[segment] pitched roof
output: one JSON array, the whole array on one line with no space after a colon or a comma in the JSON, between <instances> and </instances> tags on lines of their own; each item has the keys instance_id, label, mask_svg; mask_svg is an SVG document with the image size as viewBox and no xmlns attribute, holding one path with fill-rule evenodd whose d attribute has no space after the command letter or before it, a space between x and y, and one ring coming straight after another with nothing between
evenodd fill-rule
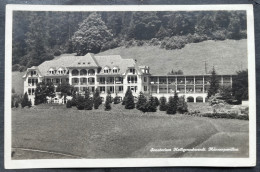
<instances>
[{"instance_id":1,"label":"pitched roof","mask_svg":"<svg viewBox=\"0 0 260 172\"><path fill-rule=\"evenodd\" d=\"M41 75L48 75L48 72L50 68L57 69L61 68L80 67L100 67L101 69L100 73L98 74L104 74L104 67L109 67L107 68L113 69L113 68L118 66L119 70L118 74L122 74L126 72L129 67L133 67L138 68L134 60L135 59L124 59L119 55L94 56L93 54L88 53L84 56L77 56L74 54L63 54L53 60L47 61L44 62L37 67L33 67L38 69Z\"/></svg>"},{"instance_id":2,"label":"pitched roof","mask_svg":"<svg viewBox=\"0 0 260 172\"><path fill-rule=\"evenodd\" d=\"M75 56L77 57L76 60L70 62L72 63L68 66L66 67L98 67L98 65L95 59L94 60L94 55L90 53L89 53L84 56Z\"/></svg>"},{"instance_id":3,"label":"pitched roof","mask_svg":"<svg viewBox=\"0 0 260 172\"><path fill-rule=\"evenodd\" d=\"M104 74L104 72L103 68L106 67L110 67L108 68L113 69L113 67L119 67L119 74L121 74L125 73L128 68L131 67L135 67L135 61L132 59L124 59L119 55L107 55L105 56L95 56L95 58L100 67L102 68L99 74Z\"/></svg>"}]
</instances>

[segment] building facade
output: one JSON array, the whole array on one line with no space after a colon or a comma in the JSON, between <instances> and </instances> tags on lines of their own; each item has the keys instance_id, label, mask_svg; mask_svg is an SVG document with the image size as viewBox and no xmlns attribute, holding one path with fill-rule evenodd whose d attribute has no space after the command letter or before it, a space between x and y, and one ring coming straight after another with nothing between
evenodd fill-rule
<instances>
[{"instance_id":1,"label":"building facade","mask_svg":"<svg viewBox=\"0 0 260 172\"><path fill-rule=\"evenodd\" d=\"M45 62L38 66L34 66L28 69L23 77L24 81L24 92L27 92L30 100L34 103L35 92L37 83L44 81L47 82L52 82L56 87L63 82L66 82L74 86L77 92L82 93L88 88L92 94L96 88L100 91L100 95L104 101L105 99L107 91L110 91L112 97L118 96L122 99L129 87L132 91L133 94L136 98L141 91L146 95L151 95L159 98L163 96L167 98L173 95L175 91L178 92L179 96L185 96L186 101L191 102L206 102L207 92L210 85L209 80L211 76L207 74L197 75L154 75L150 74L150 68L147 66L139 66L134 59L123 59L120 55L96 56L92 54L87 54L84 56L77 56L69 54L70 55L63 55L53 60ZM232 81L233 75L217 75L220 85L232 86Z\"/></svg>"}]
</instances>

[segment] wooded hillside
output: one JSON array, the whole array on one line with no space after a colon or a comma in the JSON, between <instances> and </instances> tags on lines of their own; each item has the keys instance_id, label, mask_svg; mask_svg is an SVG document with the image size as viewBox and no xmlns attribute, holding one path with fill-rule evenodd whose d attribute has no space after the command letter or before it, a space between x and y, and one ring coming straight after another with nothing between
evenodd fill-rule
<instances>
[{"instance_id":1,"label":"wooded hillside","mask_svg":"<svg viewBox=\"0 0 260 172\"><path fill-rule=\"evenodd\" d=\"M237 40L246 38L246 13L242 11L223 11L183 12L90 12L38 12L21 11L14 12L13 27L13 71L18 70L22 71L31 66L41 64L43 61L50 60L62 53L76 53L79 55L83 55L89 52L93 53L97 53L118 47L127 47L148 45L155 46L159 46L163 49L181 49L187 44L201 42L207 40L218 40L233 39Z\"/></svg>"}]
</instances>

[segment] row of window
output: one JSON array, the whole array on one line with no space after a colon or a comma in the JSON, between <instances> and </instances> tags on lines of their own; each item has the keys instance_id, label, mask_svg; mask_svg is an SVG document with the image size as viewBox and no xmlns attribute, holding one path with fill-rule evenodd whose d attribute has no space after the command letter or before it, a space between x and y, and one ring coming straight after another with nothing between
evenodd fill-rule
<instances>
[{"instance_id":1,"label":"row of window","mask_svg":"<svg viewBox=\"0 0 260 172\"><path fill-rule=\"evenodd\" d=\"M38 79L32 79L28 78L28 84L29 86L33 86L37 84L38 83Z\"/></svg>"},{"instance_id":2,"label":"row of window","mask_svg":"<svg viewBox=\"0 0 260 172\"><path fill-rule=\"evenodd\" d=\"M53 75L56 74L61 75L65 74L69 74L69 71L68 71L61 69L58 70L50 69L48 73Z\"/></svg>"},{"instance_id":3,"label":"row of window","mask_svg":"<svg viewBox=\"0 0 260 172\"><path fill-rule=\"evenodd\" d=\"M47 78L46 81L48 84L50 82L58 84L60 83L67 82L68 84L69 80L68 78L60 78L62 79L57 78L55 79L51 78Z\"/></svg>"}]
</instances>

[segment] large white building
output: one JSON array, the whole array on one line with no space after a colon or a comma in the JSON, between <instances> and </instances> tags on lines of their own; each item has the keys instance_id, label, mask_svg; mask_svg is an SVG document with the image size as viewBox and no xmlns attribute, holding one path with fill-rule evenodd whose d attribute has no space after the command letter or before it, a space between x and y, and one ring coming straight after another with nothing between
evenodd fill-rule
<instances>
[{"instance_id":1,"label":"large white building","mask_svg":"<svg viewBox=\"0 0 260 172\"><path fill-rule=\"evenodd\" d=\"M121 56L117 55L97 56L93 54L87 54L84 56L76 56L71 54L67 55L65 54L53 60L46 61L40 65L29 68L23 77L24 81L24 92L27 92L29 97L34 105L34 97L37 83L44 81L51 82L56 86L63 82L67 82L74 86L74 87L79 93L84 92L87 87L92 93L97 88L100 90L101 96L104 100L109 89L112 97L118 96L122 98L129 87L132 91L133 94L136 98L141 90L145 95L152 95L159 98L163 96L167 98L173 95L176 90L180 96L185 95L186 100L190 102L206 102L207 92L209 88L209 82L210 76L205 74L203 75L151 75L149 66L138 66L134 59L123 59ZM228 85L232 86L232 79L233 75L218 75L220 85Z\"/></svg>"}]
</instances>

